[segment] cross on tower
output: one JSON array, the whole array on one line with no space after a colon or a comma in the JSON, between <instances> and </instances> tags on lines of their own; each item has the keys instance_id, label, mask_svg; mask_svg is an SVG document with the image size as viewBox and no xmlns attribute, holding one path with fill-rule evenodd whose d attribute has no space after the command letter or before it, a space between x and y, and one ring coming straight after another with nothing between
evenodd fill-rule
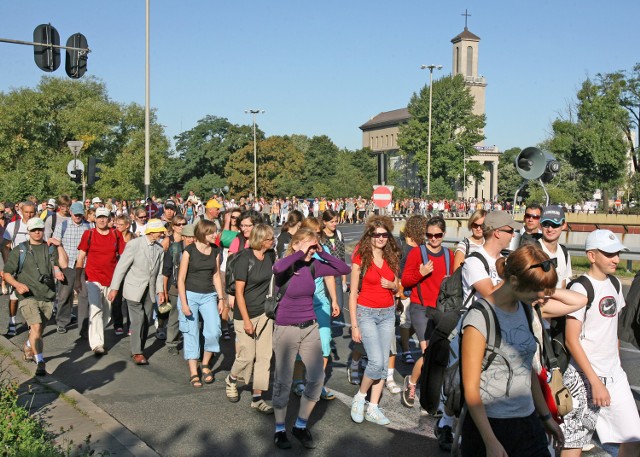
<instances>
[{"instance_id":1,"label":"cross on tower","mask_svg":"<svg viewBox=\"0 0 640 457\"><path fill-rule=\"evenodd\" d=\"M471 16L472 15L468 13L467 9L465 9L465 13L464 13L460 15L465 16L465 29L467 29L467 21L469 16Z\"/></svg>"}]
</instances>

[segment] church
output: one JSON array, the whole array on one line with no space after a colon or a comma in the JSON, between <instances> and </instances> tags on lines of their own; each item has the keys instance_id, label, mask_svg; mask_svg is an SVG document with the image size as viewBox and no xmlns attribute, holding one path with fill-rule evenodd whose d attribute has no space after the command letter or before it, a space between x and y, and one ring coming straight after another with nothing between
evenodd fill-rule
<instances>
[{"instance_id":1,"label":"church","mask_svg":"<svg viewBox=\"0 0 640 457\"><path fill-rule=\"evenodd\" d=\"M389 169L399 174L398 184L408 189L413 196L419 196L423 194L424 184L417 174L417 165L413 164L411 155L404 156L400 154L397 142L400 125L408 121L410 117L407 107L385 112L381 112L359 127L362 131L362 146L371 149L378 159L378 184L387 184ZM463 75L466 85L475 99L474 114L485 114L485 92L487 84L485 78L478 73L478 55L480 38L468 29L465 17L465 29L452 39L452 76ZM457 191L457 198L491 199L497 194L498 164L501 151L495 146L486 146L481 142L475 146L475 150L469 152L467 159L480 162L484 168L482 181L469 180L467 186L462 186L462 178Z\"/></svg>"}]
</instances>

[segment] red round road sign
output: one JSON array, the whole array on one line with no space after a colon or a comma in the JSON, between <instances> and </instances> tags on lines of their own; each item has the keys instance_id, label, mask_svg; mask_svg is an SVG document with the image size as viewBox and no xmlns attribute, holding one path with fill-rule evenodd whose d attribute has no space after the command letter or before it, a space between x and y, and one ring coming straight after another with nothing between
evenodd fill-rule
<instances>
[{"instance_id":1,"label":"red round road sign","mask_svg":"<svg viewBox=\"0 0 640 457\"><path fill-rule=\"evenodd\" d=\"M385 186L379 186L374 190L372 199L374 204L380 208L385 208L392 200L392 191Z\"/></svg>"}]
</instances>

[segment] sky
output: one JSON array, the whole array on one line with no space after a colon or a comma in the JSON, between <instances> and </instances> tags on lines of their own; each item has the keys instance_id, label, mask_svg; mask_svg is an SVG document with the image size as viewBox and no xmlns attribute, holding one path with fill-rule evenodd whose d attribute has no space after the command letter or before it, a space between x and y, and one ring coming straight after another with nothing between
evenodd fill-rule
<instances>
[{"instance_id":1,"label":"sky","mask_svg":"<svg viewBox=\"0 0 640 457\"><path fill-rule=\"evenodd\" d=\"M247 109L263 109L256 122L267 135L304 134L310 136L327 134L340 148L358 149L362 144L360 126L378 113L405 107L412 95L428 82L428 71L419 69L422 64L443 64L443 71L434 73L434 78L452 73L452 38L464 30L464 9L469 10L468 29L479 37L479 73L486 78L486 144L503 149L532 146L549 137L553 120L565 112L583 81L600 73L631 69L640 59L636 42L640 4L638 0L597 1L593 0L544 0L534 1L493 0L443 1L423 0L326 0L320 3L301 0L246 1L238 2L206 0L151 1L150 25L151 73L151 104L170 138L193 127L206 115L223 117L236 124L252 124ZM56 2L40 0L0 1L0 38L32 41L34 27L48 22L58 29L63 44L72 33L84 33L91 49L87 73L104 81L112 101L145 104L145 0L63 0ZM31 47L0 43L0 92L22 87L35 87L45 73L36 67ZM63 64L53 75L66 78Z\"/></svg>"}]
</instances>

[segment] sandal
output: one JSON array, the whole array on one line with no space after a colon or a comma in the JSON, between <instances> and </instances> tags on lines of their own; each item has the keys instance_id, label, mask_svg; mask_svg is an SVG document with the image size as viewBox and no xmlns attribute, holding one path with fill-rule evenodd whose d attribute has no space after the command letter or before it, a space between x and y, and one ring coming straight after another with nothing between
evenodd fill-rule
<instances>
[{"instance_id":1,"label":"sandal","mask_svg":"<svg viewBox=\"0 0 640 457\"><path fill-rule=\"evenodd\" d=\"M206 384L210 384L214 382L214 375L211 370L211 369L207 367L203 367L202 370L202 379Z\"/></svg>"},{"instance_id":2,"label":"sandal","mask_svg":"<svg viewBox=\"0 0 640 457\"><path fill-rule=\"evenodd\" d=\"M324 400L330 401L335 399L336 397L334 393L330 390L323 386L321 394L321 398Z\"/></svg>"},{"instance_id":3,"label":"sandal","mask_svg":"<svg viewBox=\"0 0 640 457\"><path fill-rule=\"evenodd\" d=\"M203 387L202 383L200 379L199 375L195 374L190 377L189 381L192 386L196 388L200 388Z\"/></svg>"}]
</instances>

